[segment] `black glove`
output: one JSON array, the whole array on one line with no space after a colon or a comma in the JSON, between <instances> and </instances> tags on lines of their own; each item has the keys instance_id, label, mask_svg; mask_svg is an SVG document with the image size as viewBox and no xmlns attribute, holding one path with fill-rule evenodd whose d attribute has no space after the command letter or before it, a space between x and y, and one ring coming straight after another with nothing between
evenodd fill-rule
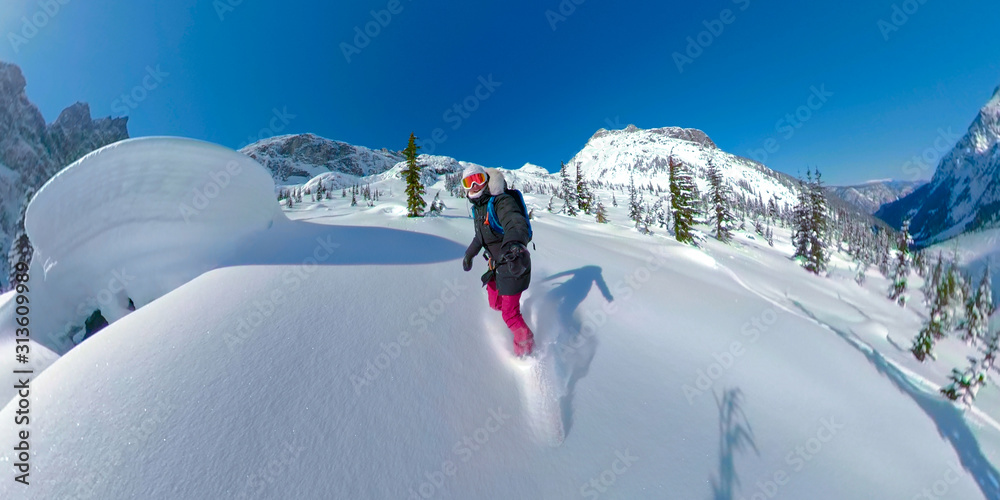
<instances>
[{"instance_id":1,"label":"black glove","mask_svg":"<svg viewBox=\"0 0 1000 500\"><path fill-rule=\"evenodd\" d=\"M472 266L472 261L481 251L482 247L475 242L467 248L463 261L463 270L467 272L471 270Z\"/></svg>"},{"instance_id":2,"label":"black glove","mask_svg":"<svg viewBox=\"0 0 1000 500\"><path fill-rule=\"evenodd\" d=\"M500 263L512 262L516 260L521 256L528 253L526 247L522 244L518 242L513 242L506 244L503 248L503 255L500 260Z\"/></svg>"},{"instance_id":3,"label":"black glove","mask_svg":"<svg viewBox=\"0 0 1000 500\"><path fill-rule=\"evenodd\" d=\"M520 243L514 242L504 246L504 253L499 263L498 267L505 276L520 277L528 273L530 269L530 254L524 245Z\"/></svg>"}]
</instances>

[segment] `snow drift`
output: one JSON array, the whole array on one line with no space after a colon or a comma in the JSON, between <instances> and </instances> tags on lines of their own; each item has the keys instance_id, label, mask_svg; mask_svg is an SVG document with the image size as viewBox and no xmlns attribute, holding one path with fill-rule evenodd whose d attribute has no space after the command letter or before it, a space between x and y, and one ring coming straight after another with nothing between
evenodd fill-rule
<instances>
[{"instance_id":1,"label":"snow drift","mask_svg":"<svg viewBox=\"0 0 1000 500\"><path fill-rule=\"evenodd\" d=\"M110 323L212 268L235 250L240 239L270 226L276 220L285 219L275 201L273 180L266 170L249 157L218 145L182 138L154 137L126 140L101 148L65 168L41 187L27 209L25 227L36 251L31 267L34 339L56 352L64 353L82 338L84 322L97 311Z\"/></svg>"}]
</instances>

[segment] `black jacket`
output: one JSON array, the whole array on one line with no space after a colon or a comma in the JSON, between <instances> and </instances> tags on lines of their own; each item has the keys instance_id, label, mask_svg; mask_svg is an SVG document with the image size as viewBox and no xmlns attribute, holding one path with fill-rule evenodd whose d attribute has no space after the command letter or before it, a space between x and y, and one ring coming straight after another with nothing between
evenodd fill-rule
<instances>
[{"instance_id":1,"label":"black jacket","mask_svg":"<svg viewBox=\"0 0 1000 500\"><path fill-rule=\"evenodd\" d=\"M510 260L508 254L514 242L526 246L529 238L528 223L521 211L518 202L511 195L504 193L495 196L494 207L500 226L504 228L503 235L493 232L487 220L487 205L491 197L488 192L477 198L472 200L475 236L467 251L467 255L477 256L484 247L494 269L490 269L483 277L484 284L495 278L499 295L515 295L527 289L530 283L530 258L526 248L516 259Z\"/></svg>"}]
</instances>

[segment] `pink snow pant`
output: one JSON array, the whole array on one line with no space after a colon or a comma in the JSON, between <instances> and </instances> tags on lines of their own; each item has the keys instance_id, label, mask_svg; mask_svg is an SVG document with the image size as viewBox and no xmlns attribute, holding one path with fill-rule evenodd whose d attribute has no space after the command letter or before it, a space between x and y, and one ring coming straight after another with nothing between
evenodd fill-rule
<instances>
[{"instance_id":1,"label":"pink snow pant","mask_svg":"<svg viewBox=\"0 0 1000 500\"><path fill-rule=\"evenodd\" d=\"M489 304L492 309L502 311L502 316L507 326L514 333L514 343L524 345L525 342L533 343L533 334L524 320L520 311L520 299L521 293L514 295L499 295L497 289L495 281L489 281L487 285Z\"/></svg>"}]
</instances>

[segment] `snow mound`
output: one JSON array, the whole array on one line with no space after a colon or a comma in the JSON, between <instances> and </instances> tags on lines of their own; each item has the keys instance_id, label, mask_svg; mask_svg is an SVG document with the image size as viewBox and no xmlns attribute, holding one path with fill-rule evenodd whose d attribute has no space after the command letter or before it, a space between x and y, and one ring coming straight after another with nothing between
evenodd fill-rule
<instances>
[{"instance_id":1,"label":"snow mound","mask_svg":"<svg viewBox=\"0 0 1000 500\"><path fill-rule=\"evenodd\" d=\"M121 141L95 151L62 170L41 188L27 209L25 227L36 251L31 267L35 339L56 352L64 353L82 339L84 322L97 310L110 323L211 269L234 251L242 238L284 218L274 198L274 184L268 172L253 160L228 148L186 138L154 137Z\"/></svg>"}]
</instances>

